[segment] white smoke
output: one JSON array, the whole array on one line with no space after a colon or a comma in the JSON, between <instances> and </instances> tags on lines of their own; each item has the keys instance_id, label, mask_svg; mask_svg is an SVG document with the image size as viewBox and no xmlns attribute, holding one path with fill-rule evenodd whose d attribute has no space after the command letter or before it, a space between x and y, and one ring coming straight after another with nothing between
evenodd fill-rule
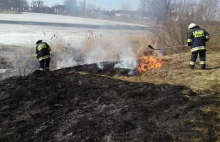
<instances>
[{"instance_id":1,"label":"white smoke","mask_svg":"<svg viewBox=\"0 0 220 142\"><path fill-rule=\"evenodd\" d=\"M124 68L131 69L135 69L137 65L137 61L135 56L131 49L132 48L128 48L128 49L123 51L122 53L121 51L119 58L120 58L120 62L113 67L115 68Z\"/></svg>"},{"instance_id":2,"label":"white smoke","mask_svg":"<svg viewBox=\"0 0 220 142\"><path fill-rule=\"evenodd\" d=\"M103 37L103 35L97 35L93 34L92 37L90 33L89 37L87 36L84 38L86 39L90 38L90 43L88 47L83 40L81 44L77 44L71 45L72 44L67 44L65 40L63 40L61 36L54 36L57 37L48 42L47 42L50 46L54 55L51 58L50 68L53 70L85 64L92 64L96 63L98 68L104 69L105 67L103 62L116 62L114 68L122 68L131 69L131 74L133 74L132 70L136 68L137 62L136 56L132 49L132 45L126 37L119 35L112 37ZM24 47L14 48L11 52L9 47L9 49L5 51L6 56L9 60L8 61L11 67L9 67L10 71L9 76L13 76L15 75L22 76L26 76L31 72L35 70L39 69L39 63L36 57L36 52L35 46L29 46L33 48L28 48Z\"/></svg>"},{"instance_id":3,"label":"white smoke","mask_svg":"<svg viewBox=\"0 0 220 142\"><path fill-rule=\"evenodd\" d=\"M114 62L112 61L116 61L120 62L116 64L114 68L120 68L135 69L137 64L136 56L135 55L132 49L132 47L130 41L129 43L127 39L120 36L112 38L104 37L100 37L93 34L91 39L91 34L90 37L90 42L92 38L92 44L91 46L87 48L84 59L85 57L84 63L87 64L97 63L97 66L101 69L103 69L105 65L100 62L105 62L109 61Z\"/></svg>"},{"instance_id":4,"label":"white smoke","mask_svg":"<svg viewBox=\"0 0 220 142\"><path fill-rule=\"evenodd\" d=\"M4 57L6 60L6 64L1 65L0 70L0 79L2 79L13 76L25 76L29 75L32 71L38 68L39 64L39 63L36 58L35 53L35 47L33 50L29 48L16 46L12 45L11 46L7 45L2 45L3 47L5 46L5 48L0 48L0 53L1 51L0 57Z\"/></svg>"},{"instance_id":5,"label":"white smoke","mask_svg":"<svg viewBox=\"0 0 220 142\"><path fill-rule=\"evenodd\" d=\"M56 69L59 69L68 67L72 67L77 65L77 63L74 58L74 55L70 53L57 53L56 56Z\"/></svg>"}]
</instances>

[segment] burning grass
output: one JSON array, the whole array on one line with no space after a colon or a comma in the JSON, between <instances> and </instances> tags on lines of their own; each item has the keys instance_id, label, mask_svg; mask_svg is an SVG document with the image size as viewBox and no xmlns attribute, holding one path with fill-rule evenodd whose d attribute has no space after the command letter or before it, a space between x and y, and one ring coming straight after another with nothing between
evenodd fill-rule
<instances>
[{"instance_id":1,"label":"burning grass","mask_svg":"<svg viewBox=\"0 0 220 142\"><path fill-rule=\"evenodd\" d=\"M76 53L72 54L72 56L77 56L74 54L78 54L82 60L79 62L77 62L73 65L80 64L91 64L96 63L100 69L104 68L102 62L119 62L115 66L115 68L125 68L130 69L137 70L139 74L142 74L148 70L156 68L160 68L165 60L159 56L163 55L156 52L146 47L151 42L147 40L147 35L143 36L124 37L120 37L112 39L110 38L106 38L102 35L97 35L90 31L89 31L82 48ZM64 55L62 58L66 55L69 54L67 50L63 45L63 41L58 38L59 37L54 36L53 39L61 42L51 42L53 48L52 53L52 61L51 69L58 69L56 62L60 60L64 61L64 59L59 59L59 54ZM59 43L55 45L57 46L53 46L53 43ZM127 41L132 39L132 43ZM140 46L139 48L138 50L138 46ZM142 42L145 41L145 43ZM71 51L70 54L71 57ZM68 66L71 67L71 65ZM68 60L70 59L65 59Z\"/></svg>"},{"instance_id":2,"label":"burning grass","mask_svg":"<svg viewBox=\"0 0 220 142\"><path fill-rule=\"evenodd\" d=\"M151 69L157 68L161 68L165 60L161 59L163 58L158 58L151 56L143 56L139 58L138 63L137 69L140 74L142 74Z\"/></svg>"},{"instance_id":3,"label":"burning grass","mask_svg":"<svg viewBox=\"0 0 220 142\"><path fill-rule=\"evenodd\" d=\"M148 82L158 84L164 83L173 84L178 84L190 87L191 88L197 90L205 90L207 89L219 91L220 86L219 65L220 63L218 59L218 53L211 51L207 53L208 57L209 57L207 61L207 70L200 70L200 65L196 63L196 68L195 70L191 70L187 67L189 67L189 61L190 53L186 53L176 54L171 56L167 56L163 57L165 61L161 67L162 68L156 68L148 70L144 73L141 74L141 76L123 77L116 77L116 78L128 81L135 82Z\"/></svg>"}]
</instances>

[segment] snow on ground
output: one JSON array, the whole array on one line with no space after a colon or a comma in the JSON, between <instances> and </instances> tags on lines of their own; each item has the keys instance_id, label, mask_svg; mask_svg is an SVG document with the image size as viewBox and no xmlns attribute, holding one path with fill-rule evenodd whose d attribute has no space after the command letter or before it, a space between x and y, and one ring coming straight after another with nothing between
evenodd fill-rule
<instances>
[{"instance_id":1,"label":"snow on ground","mask_svg":"<svg viewBox=\"0 0 220 142\"><path fill-rule=\"evenodd\" d=\"M56 27L42 26L38 26L30 25L32 26L22 25L16 25L6 24L2 24L0 28L0 43L3 44L12 45L23 46L27 46L28 45L32 47L35 46L35 42L40 39L42 39L45 41L50 42L51 38L55 35L53 34L58 34L60 38L61 38L67 42L79 42L79 43L83 41L88 31L87 29L83 29L63 27Z\"/></svg>"},{"instance_id":2,"label":"snow on ground","mask_svg":"<svg viewBox=\"0 0 220 142\"><path fill-rule=\"evenodd\" d=\"M130 35L143 33L146 31L139 31L119 30L121 31L115 30L110 30L102 29L104 30L96 29L77 28L69 27L57 27L30 25L24 25L4 24L0 24L0 44L14 45L19 46L27 46L27 45L31 46L35 46L35 42L39 39L42 39L48 42L50 42L53 36L56 35L67 43L71 43L71 45L80 46L81 43L88 37L89 31L91 31L96 35L103 35L104 37L108 37L113 38L124 35Z\"/></svg>"},{"instance_id":3,"label":"snow on ground","mask_svg":"<svg viewBox=\"0 0 220 142\"><path fill-rule=\"evenodd\" d=\"M59 38L63 40L67 43L71 43L71 45L78 46L82 43L85 38L87 38L88 32L91 31L96 35L102 35L106 37L115 37L123 35L136 34L143 33L147 31L135 30L129 30L129 28L121 30L109 29L96 29L77 27L67 27L56 25L58 26L41 25L37 25L9 24L1 23L2 20L15 21L30 21L34 22L67 23L75 24L100 25L117 25L124 26L122 25L134 27L138 25L109 21L99 20L82 18L66 16L57 15L43 14L25 13L23 14L0 14L0 44L14 45L19 46L24 46L31 47L35 46L35 40L42 39L48 42L52 40L50 39L56 34Z\"/></svg>"},{"instance_id":4,"label":"snow on ground","mask_svg":"<svg viewBox=\"0 0 220 142\"><path fill-rule=\"evenodd\" d=\"M13 14L1 14L0 12L0 20L18 21L23 21L40 22L44 22L61 23L68 23L83 24L100 25L123 25L138 26L142 26L144 25L132 24L119 22L113 21L101 20L85 18L77 17L65 16L59 15L47 14L31 13Z\"/></svg>"}]
</instances>

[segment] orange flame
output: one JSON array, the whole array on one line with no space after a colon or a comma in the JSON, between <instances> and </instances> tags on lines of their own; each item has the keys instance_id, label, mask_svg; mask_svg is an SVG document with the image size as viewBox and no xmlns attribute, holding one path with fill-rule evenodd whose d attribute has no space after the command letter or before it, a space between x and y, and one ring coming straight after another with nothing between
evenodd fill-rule
<instances>
[{"instance_id":1,"label":"orange flame","mask_svg":"<svg viewBox=\"0 0 220 142\"><path fill-rule=\"evenodd\" d=\"M101 57L98 57L97 61L98 61L99 64L102 60L101 59Z\"/></svg>"},{"instance_id":2,"label":"orange flame","mask_svg":"<svg viewBox=\"0 0 220 142\"><path fill-rule=\"evenodd\" d=\"M139 73L143 73L150 69L157 68L161 68L164 61L162 59L153 57L154 56L142 56L144 57L140 57L139 60L137 68L139 72Z\"/></svg>"},{"instance_id":3,"label":"orange flame","mask_svg":"<svg viewBox=\"0 0 220 142\"><path fill-rule=\"evenodd\" d=\"M101 63L102 62L102 58L100 57L97 58L97 63Z\"/></svg>"}]
</instances>

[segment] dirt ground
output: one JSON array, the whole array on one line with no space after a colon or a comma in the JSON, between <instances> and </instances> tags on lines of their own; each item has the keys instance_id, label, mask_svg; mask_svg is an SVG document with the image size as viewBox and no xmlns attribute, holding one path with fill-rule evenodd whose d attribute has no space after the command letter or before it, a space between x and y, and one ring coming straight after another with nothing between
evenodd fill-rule
<instances>
[{"instance_id":1,"label":"dirt ground","mask_svg":"<svg viewBox=\"0 0 220 142\"><path fill-rule=\"evenodd\" d=\"M53 142L57 141L96 142L169 142L173 141L188 142L216 142L220 141L220 109L219 96L218 88L216 91L205 89L195 91L186 86L192 84L202 74L217 74L218 70L213 68L210 72L197 70L193 71L185 69L180 73L180 68L185 67L185 60L181 55L174 55L164 64L165 66L157 70L150 70L141 76L136 76L132 77L127 75L130 70L122 69L113 69L114 63L103 63L106 67L102 70L98 69L96 65L86 65L63 69L52 72L44 72L36 71L28 77L13 77L0 82L0 141L4 142L19 141ZM186 78L185 86L179 83L181 76ZM189 72L186 74L196 74L193 79L183 73L185 71ZM165 82L166 78L176 78L169 82ZM173 66L171 65L178 61L183 61ZM158 81L157 84L148 83ZM137 81L137 77L142 80ZM178 58L173 61L172 58ZM165 76L170 73L169 77ZM136 82L132 81L136 78ZM195 85L192 87L199 87Z\"/></svg>"}]
</instances>

